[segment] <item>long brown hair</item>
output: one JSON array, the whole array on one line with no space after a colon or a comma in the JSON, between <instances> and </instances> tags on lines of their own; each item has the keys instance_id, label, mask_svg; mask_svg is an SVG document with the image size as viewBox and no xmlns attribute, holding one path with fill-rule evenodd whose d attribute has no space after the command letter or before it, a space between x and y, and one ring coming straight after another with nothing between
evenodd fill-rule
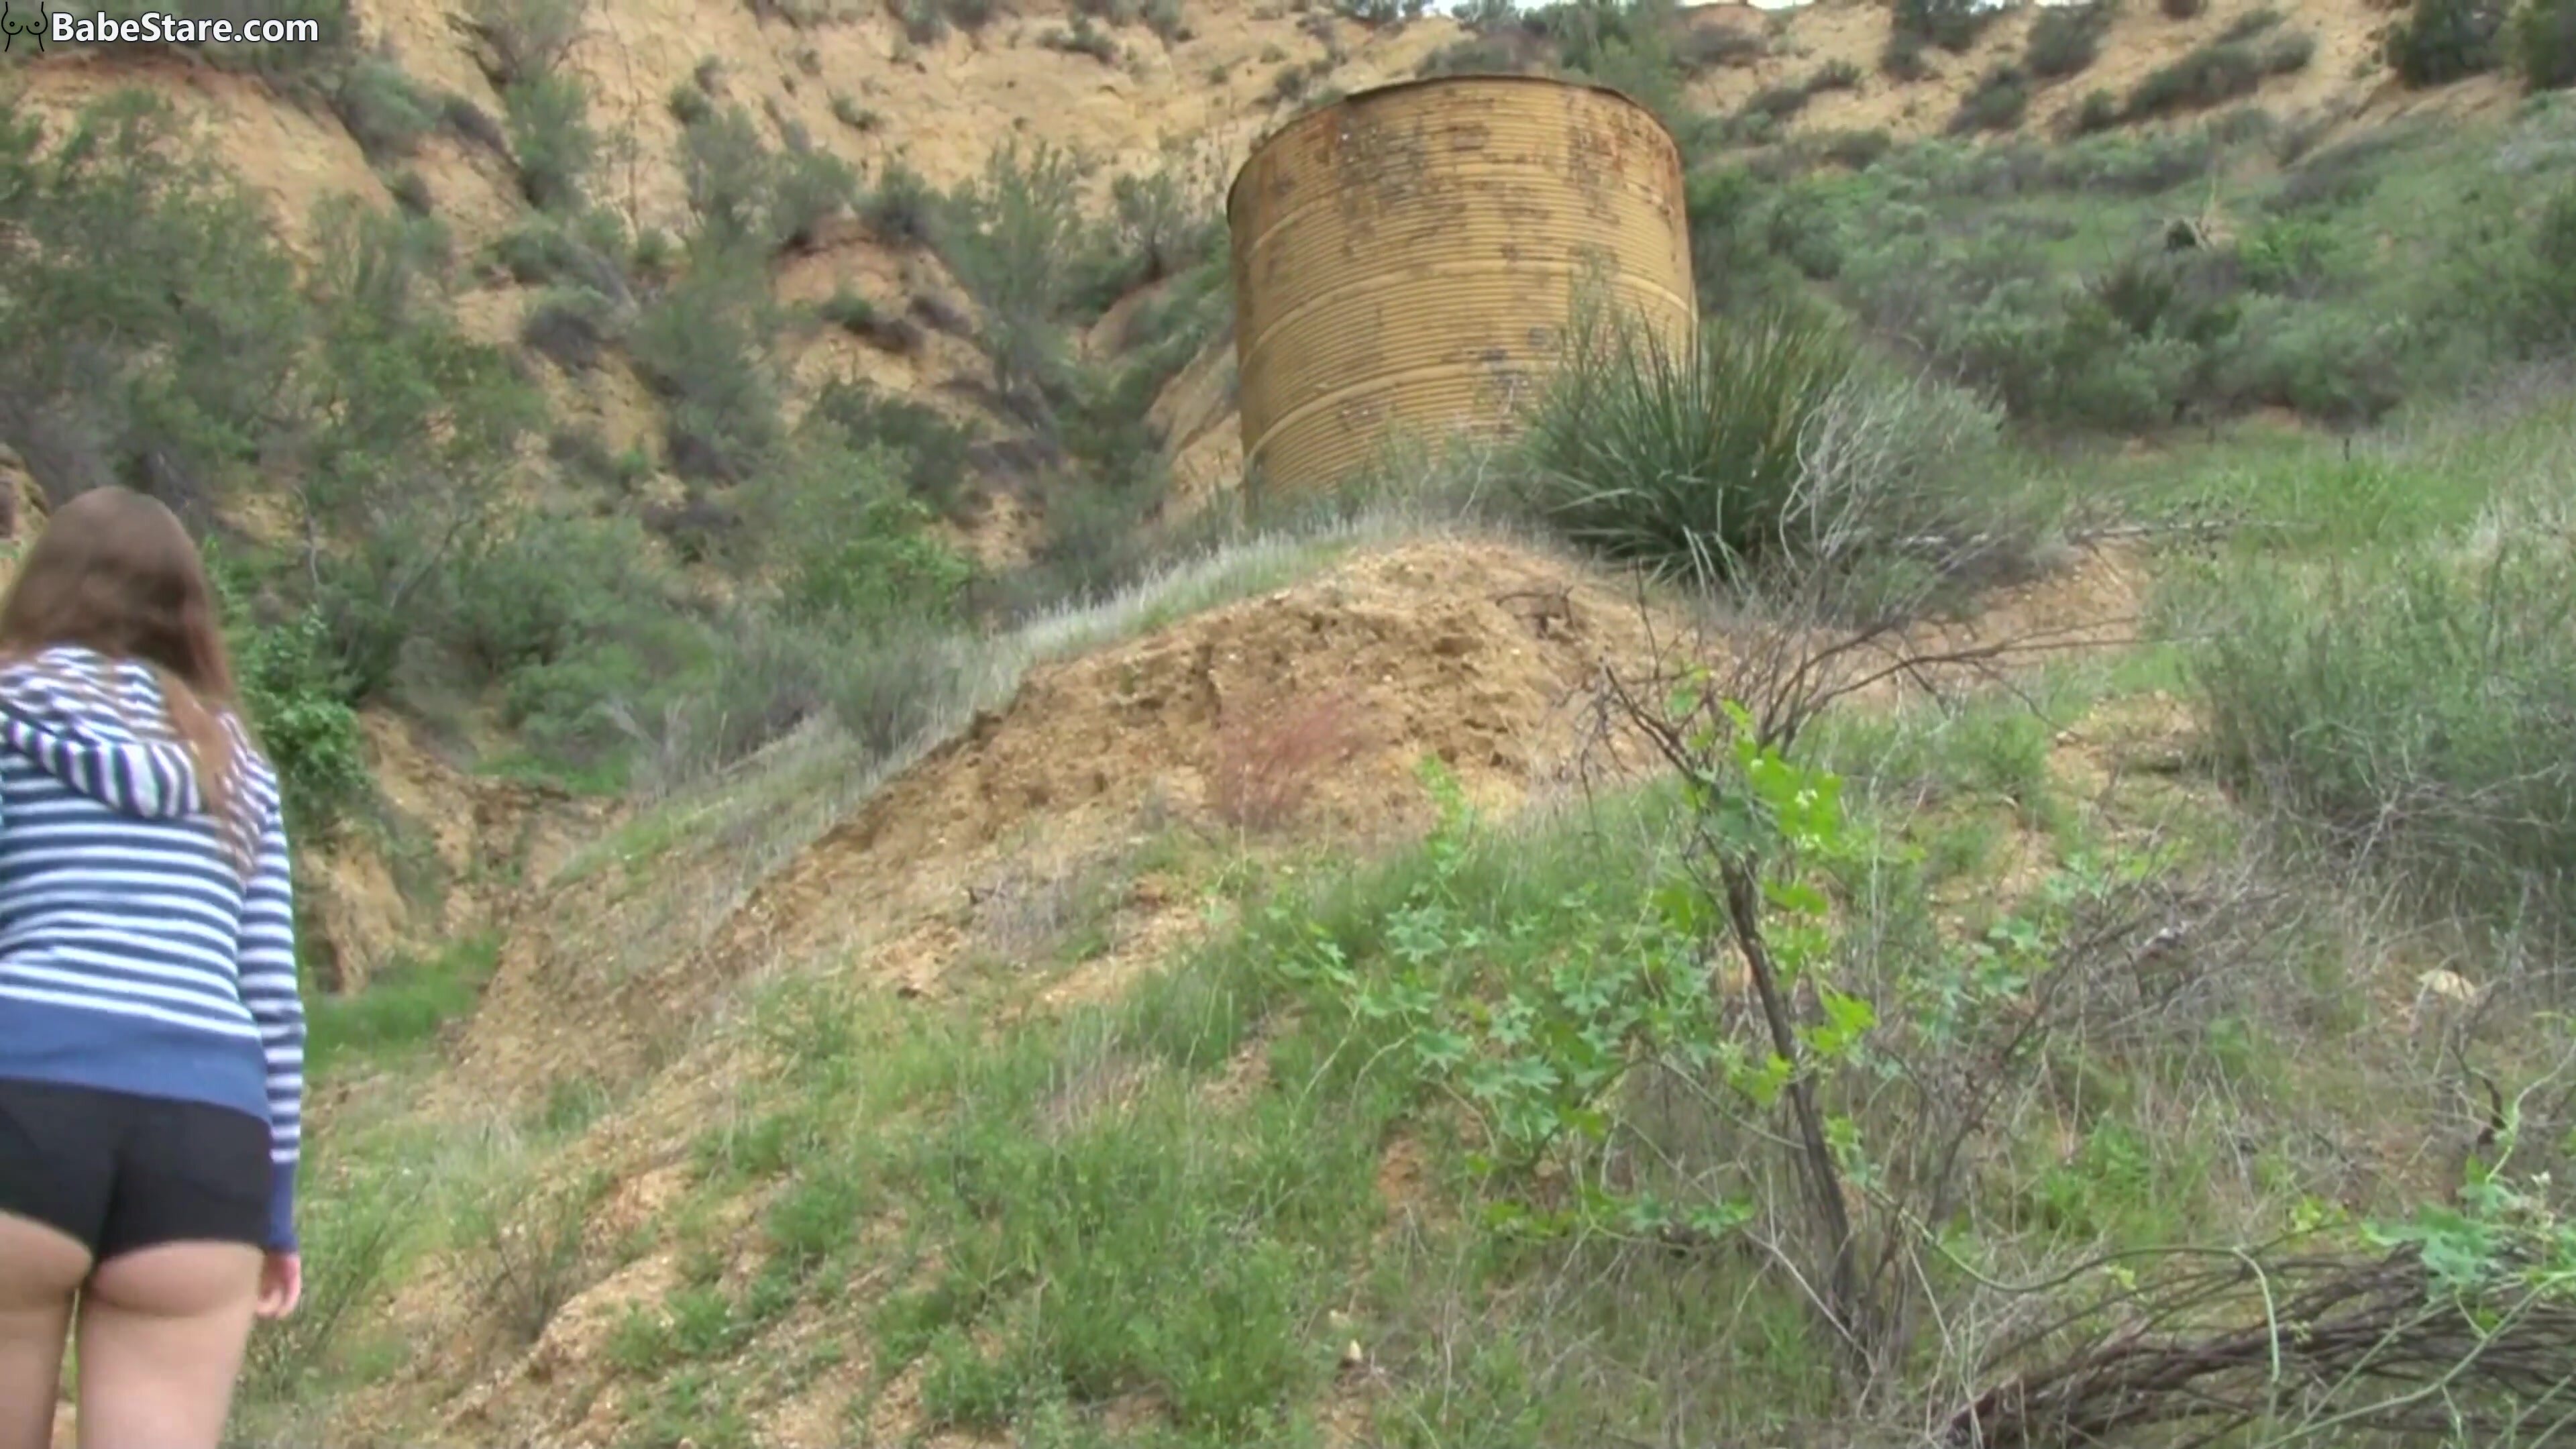
<instances>
[{"instance_id":1,"label":"long brown hair","mask_svg":"<svg viewBox=\"0 0 2576 1449\"><path fill-rule=\"evenodd\" d=\"M233 677L204 560L180 520L160 501L123 488L103 487L81 493L53 512L0 602L0 660L19 661L60 645L79 645L115 660L140 661L155 670L171 726L191 757L201 792L237 863L246 873L255 849L256 822L249 821L242 774L246 722L240 719Z\"/></svg>"}]
</instances>

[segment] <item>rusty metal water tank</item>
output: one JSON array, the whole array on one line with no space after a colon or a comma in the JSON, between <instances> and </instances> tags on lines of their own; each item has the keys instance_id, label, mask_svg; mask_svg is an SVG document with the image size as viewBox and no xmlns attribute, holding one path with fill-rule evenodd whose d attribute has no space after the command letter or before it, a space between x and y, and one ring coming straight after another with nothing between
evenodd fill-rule
<instances>
[{"instance_id":1,"label":"rusty metal water tank","mask_svg":"<svg viewBox=\"0 0 2576 1449\"><path fill-rule=\"evenodd\" d=\"M1585 277L1606 279L1610 298L1675 342L1690 337L1696 315L1679 147L1645 108L1606 88L1521 76L1470 76L1407 82L1373 89L1306 112L1263 140L1235 178L1228 196L1246 468L1266 485L1286 491L1330 485L1364 464L1400 432L1432 443L1463 433L1506 435L1559 356L1566 322Z\"/></svg>"}]
</instances>

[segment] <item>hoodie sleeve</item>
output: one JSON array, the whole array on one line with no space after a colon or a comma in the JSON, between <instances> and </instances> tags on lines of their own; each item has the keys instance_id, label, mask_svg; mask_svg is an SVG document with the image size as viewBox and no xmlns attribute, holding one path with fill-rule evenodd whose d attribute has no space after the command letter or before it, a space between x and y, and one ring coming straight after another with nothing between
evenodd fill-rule
<instances>
[{"instance_id":1,"label":"hoodie sleeve","mask_svg":"<svg viewBox=\"0 0 2576 1449\"><path fill-rule=\"evenodd\" d=\"M50 727L42 721L79 717L72 704L41 670L21 667L0 675L0 744L32 760L75 789L146 819L172 819L199 813L204 807L189 755L182 746L168 742L103 739L82 731Z\"/></svg>"},{"instance_id":2,"label":"hoodie sleeve","mask_svg":"<svg viewBox=\"0 0 2576 1449\"><path fill-rule=\"evenodd\" d=\"M300 1148L305 1022L298 981L294 911L288 843L280 812L272 810L260 838L254 870L247 884L240 927L239 974L243 1000L257 1022L265 1054L272 1135L273 1184L268 1248L277 1252L297 1249L294 1206Z\"/></svg>"}]
</instances>

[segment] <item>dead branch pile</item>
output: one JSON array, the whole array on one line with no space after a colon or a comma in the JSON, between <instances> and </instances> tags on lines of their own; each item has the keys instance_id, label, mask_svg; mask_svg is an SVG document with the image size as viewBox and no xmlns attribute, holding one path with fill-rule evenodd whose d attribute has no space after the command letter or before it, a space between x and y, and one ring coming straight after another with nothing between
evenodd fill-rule
<instances>
[{"instance_id":1,"label":"dead branch pile","mask_svg":"<svg viewBox=\"0 0 2576 1449\"><path fill-rule=\"evenodd\" d=\"M2446 1283L2411 1245L2378 1259L2320 1257L2265 1264L2246 1254L2123 1297L2108 1310L2122 1325L2052 1364L1987 1392L1951 1417L1945 1442L1963 1449L2021 1449L2100 1444L2151 1426L2195 1430L2186 1442L2208 1443L2247 1426L2262 1426L2253 1443L2348 1443L2363 1435L2423 1436L2453 1442L2529 1445L2576 1441L2576 1297L2564 1265L2499 1258L2475 1291Z\"/></svg>"}]
</instances>

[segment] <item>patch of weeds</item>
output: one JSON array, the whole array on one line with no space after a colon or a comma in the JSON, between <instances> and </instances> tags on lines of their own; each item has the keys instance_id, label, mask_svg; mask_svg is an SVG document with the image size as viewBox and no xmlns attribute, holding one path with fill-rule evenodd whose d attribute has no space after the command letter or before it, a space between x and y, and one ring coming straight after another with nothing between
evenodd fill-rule
<instances>
[{"instance_id":1,"label":"patch of weeds","mask_svg":"<svg viewBox=\"0 0 2576 1449\"><path fill-rule=\"evenodd\" d=\"M496 933L460 939L426 960L398 960L370 979L360 991L344 994L308 994L306 1071L325 1079L343 1072L378 1066L427 1051L446 1027L470 1015L497 964L501 938Z\"/></svg>"},{"instance_id":2,"label":"patch of weeds","mask_svg":"<svg viewBox=\"0 0 2576 1449\"><path fill-rule=\"evenodd\" d=\"M1337 764L1359 744L1346 702L1329 696L1242 712L1221 729L1209 771L1208 804L1216 818L1234 830L1273 831L1293 821L1323 773Z\"/></svg>"},{"instance_id":3,"label":"patch of weeds","mask_svg":"<svg viewBox=\"0 0 2576 1449\"><path fill-rule=\"evenodd\" d=\"M591 1211L613 1183L603 1172L564 1187L545 1183L541 1167L533 1166L497 1185L487 1198L467 1205L459 1225L477 1260L479 1303L511 1346L523 1347L536 1341L561 1307L586 1284L590 1265L585 1243Z\"/></svg>"}]
</instances>

